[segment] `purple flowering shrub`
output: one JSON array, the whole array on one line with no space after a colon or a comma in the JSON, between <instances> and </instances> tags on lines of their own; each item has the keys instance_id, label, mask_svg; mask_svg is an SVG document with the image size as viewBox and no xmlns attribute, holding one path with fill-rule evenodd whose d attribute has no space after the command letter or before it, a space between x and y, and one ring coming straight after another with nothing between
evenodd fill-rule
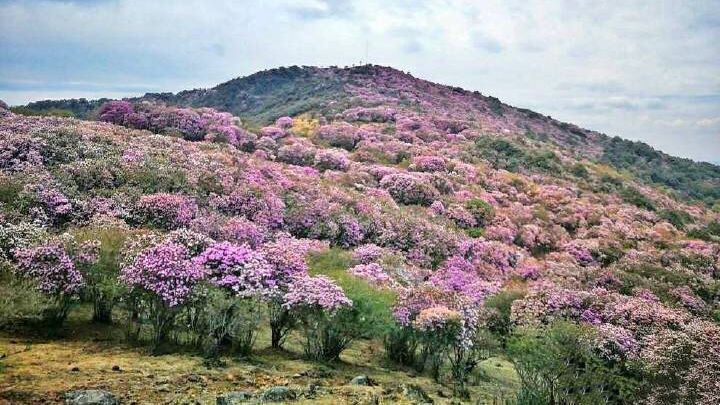
<instances>
[{"instance_id":1,"label":"purple flowering shrub","mask_svg":"<svg viewBox=\"0 0 720 405\"><path fill-rule=\"evenodd\" d=\"M332 280L324 276L303 276L295 279L290 285L283 306L299 318L302 326L303 340L303 345L306 356L311 359L327 361L334 361L338 359L341 352L355 339L357 331L351 321L358 315L353 309L353 303Z\"/></svg>"},{"instance_id":2,"label":"purple flowering shrub","mask_svg":"<svg viewBox=\"0 0 720 405\"><path fill-rule=\"evenodd\" d=\"M314 166L321 171L329 170L346 171L351 163L344 152L338 150L322 149L316 152L314 159Z\"/></svg>"},{"instance_id":3,"label":"purple flowering shrub","mask_svg":"<svg viewBox=\"0 0 720 405\"><path fill-rule=\"evenodd\" d=\"M183 246L172 243L161 243L150 247L138 254L131 264L122 268L120 276L120 280L142 295L137 307L132 310L137 312L146 311L153 328L153 343L156 348L165 341L173 327L173 322L181 308L191 296L194 290L207 276L207 270L191 259L188 249Z\"/></svg>"},{"instance_id":4,"label":"purple flowering shrub","mask_svg":"<svg viewBox=\"0 0 720 405\"><path fill-rule=\"evenodd\" d=\"M396 201L403 204L409 204L430 205L438 196L437 190L431 185L420 179L408 174L389 174L382 178L380 185L383 189L387 190Z\"/></svg>"},{"instance_id":5,"label":"purple flowering shrub","mask_svg":"<svg viewBox=\"0 0 720 405\"><path fill-rule=\"evenodd\" d=\"M15 260L17 261L16 274L33 282L38 290L53 300L54 304L46 315L48 321L55 323L62 323L66 318L73 300L80 292L84 284L84 278L69 255L59 242L35 247L16 249L14 253Z\"/></svg>"},{"instance_id":6,"label":"purple flowering shrub","mask_svg":"<svg viewBox=\"0 0 720 405\"><path fill-rule=\"evenodd\" d=\"M158 193L159 194L146 195L141 197L136 204L134 210L134 216L138 222L164 229L174 229L188 225L195 216L197 212L197 205L192 199L186 196L178 194Z\"/></svg>"},{"instance_id":7,"label":"purple flowering shrub","mask_svg":"<svg viewBox=\"0 0 720 405\"><path fill-rule=\"evenodd\" d=\"M248 245L236 245L229 242L220 242L209 246L205 251L193 259L194 263L207 269L207 278L209 282L219 287L227 289L237 296L244 297L259 297L272 295L275 287L275 282L272 277L272 269L261 253L253 250Z\"/></svg>"},{"instance_id":8,"label":"purple flowering shrub","mask_svg":"<svg viewBox=\"0 0 720 405\"><path fill-rule=\"evenodd\" d=\"M240 121L228 113L220 112L210 108L202 108L198 109L177 107L151 103L133 104L127 101L109 101L101 106L98 112L98 120L137 129L146 129L156 133L178 133L185 139L191 141L207 140L217 142L224 142L239 146L251 139L248 133L240 127Z\"/></svg>"}]
</instances>

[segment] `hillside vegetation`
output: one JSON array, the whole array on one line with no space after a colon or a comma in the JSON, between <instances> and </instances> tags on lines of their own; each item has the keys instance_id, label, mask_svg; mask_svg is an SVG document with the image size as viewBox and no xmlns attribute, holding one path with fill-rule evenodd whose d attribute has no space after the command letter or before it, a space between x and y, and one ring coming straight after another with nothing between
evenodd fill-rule
<instances>
[{"instance_id":1,"label":"hillside vegetation","mask_svg":"<svg viewBox=\"0 0 720 405\"><path fill-rule=\"evenodd\" d=\"M1 327L0 400L30 402L78 389L104 388L123 400L213 403L217 397L310 402L385 403L464 402L538 404L577 403L717 403L720 357L720 214L715 210L719 168L667 156L644 145L611 138L504 104L492 97L423 81L389 68L366 66L346 69L288 68L263 72L209 89L102 102L49 102L0 112L0 323ZM115 363L140 385L131 390L112 370ZM53 116L50 109L66 110L86 120ZM46 369L64 376L47 380Z\"/></svg>"}]
</instances>

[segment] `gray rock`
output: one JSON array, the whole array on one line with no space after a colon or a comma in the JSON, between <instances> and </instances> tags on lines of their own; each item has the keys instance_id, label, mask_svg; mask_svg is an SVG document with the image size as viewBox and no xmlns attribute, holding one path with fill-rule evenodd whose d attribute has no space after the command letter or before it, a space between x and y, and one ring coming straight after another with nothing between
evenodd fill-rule
<instances>
[{"instance_id":1,"label":"gray rock","mask_svg":"<svg viewBox=\"0 0 720 405\"><path fill-rule=\"evenodd\" d=\"M248 403L252 400L252 394L247 392L241 391L233 392L226 393L221 395L216 398L216 405L236 405Z\"/></svg>"},{"instance_id":2,"label":"gray rock","mask_svg":"<svg viewBox=\"0 0 720 405\"><path fill-rule=\"evenodd\" d=\"M423 389L416 385L409 384L403 386L401 392L406 398L414 403L425 404L431 404L434 402Z\"/></svg>"},{"instance_id":3,"label":"gray rock","mask_svg":"<svg viewBox=\"0 0 720 405\"><path fill-rule=\"evenodd\" d=\"M264 402L278 402L291 400L295 400L297 396L295 392L287 387L283 386L274 386L264 391L260 396L260 400Z\"/></svg>"},{"instance_id":4,"label":"gray rock","mask_svg":"<svg viewBox=\"0 0 720 405\"><path fill-rule=\"evenodd\" d=\"M76 391L71 391L66 393L64 397L66 405L119 405L120 403L111 392L103 390L78 390Z\"/></svg>"},{"instance_id":5,"label":"gray rock","mask_svg":"<svg viewBox=\"0 0 720 405\"><path fill-rule=\"evenodd\" d=\"M366 375L360 375L355 377L351 380L349 384L354 385L372 386L375 383Z\"/></svg>"}]
</instances>

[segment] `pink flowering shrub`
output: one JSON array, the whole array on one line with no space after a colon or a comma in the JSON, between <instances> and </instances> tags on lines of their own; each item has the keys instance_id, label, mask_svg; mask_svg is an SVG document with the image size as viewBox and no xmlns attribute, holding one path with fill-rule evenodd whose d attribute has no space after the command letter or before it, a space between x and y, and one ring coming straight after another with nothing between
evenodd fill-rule
<instances>
[{"instance_id":1,"label":"pink flowering shrub","mask_svg":"<svg viewBox=\"0 0 720 405\"><path fill-rule=\"evenodd\" d=\"M415 177L407 174L390 174L383 177L380 182L380 186L389 192L395 201L405 204L409 204L430 205L437 197L438 193L434 187Z\"/></svg>"},{"instance_id":2,"label":"pink flowering shrub","mask_svg":"<svg viewBox=\"0 0 720 405\"><path fill-rule=\"evenodd\" d=\"M284 130L286 130L292 127L293 125L293 121L292 117L284 116L279 118L275 121L275 126Z\"/></svg>"},{"instance_id":3,"label":"pink flowering shrub","mask_svg":"<svg viewBox=\"0 0 720 405\"><path fill-rule=\"evenodd\" d=\"M252 221L263 225L271 229L279 227L283 222L283 213L285 206L284 202L276 195L272 191L246 187L236 187L232 192L211 198L209 202L210 206L221 212L231 215L240 215Z\"/></svg>"},{"instance_id":4,"label":"pink flowering shrub","mask_svg":"<svg viewBox=\"0 0 720 405\"><path fill-rule=\"evenodd\" d=\"M145 310L153 328L153 342L155 350L166 340L173 327L173 323L180 310L198 286L207 277L207 271L201 266L193 262L187 248L173 243L162 243L142 250L130 264L121 269L120 280L132 289L140 299L131 301L136 305L132 310L138 312Z\"/></svg>"},{"instance_id":5,"label":"pink flowering shrub","mask_svg":"<svg viewBox=\"0 0 720 405\"><path fill-rule=\"evenodd\" d=\"M343 113L344 118L349 121L376 122L386 122L395 120L396 111L394 109L385 107L373 107L369 108L363 107L356 107L345 111Z\"/></svg>"},{"instance_id":6,"label":"pink flowering shrub","mask_svg":"<svg viewBox=\"0 0 720 405\"><path fill-rule=\"evenodd\" d=\"M352 301L346 297L341 288L336 285L333 281L324 276L316 276L314 277L307 276L299 277L290 284L288 292L285 296L285 307L292 310L308 310L313 311L318 310L333 313L344 307L352 305Z\"/></svg>"},{"instance_id":7,"label":"pink flowering shrub","mask_svg":"<svg viewBox=\"0 0 720 405\"><path fill-rule=\"evenodd\" d=\"M421 310L420 312L413 322L413 326L420 331L430 333L436 333L441 330L448 329L454 324L459 326L461 316L459 312L443 306L437 306ZM452 331L450 336L454 337Z\"/></svg>"},{"instance_id":8,"label":"pink flowering shrub","mask_svg":"<svg viewBox=\"0 0 720 405\"><path fill-rule=\"evenodd\" d=\"M197 205L192 199L186 196L178 194L160 193L142 196L136 204L133 213L138 222L165 229L172 229L187 226L197 213Z\"/></svg>"},{"instance_id":9,"label":"pink flowering shrub","mask_svg":"<svg viewBox=\"0 0 720 405\"><path fill-rule=\"evenodd\" d=\"M358 129L355 127L346 123L339 123L341 124L324 125L317 129L317 137L321 140L327 142L330 146L344 149L350 151L354 150L361 138Z\"/></svg>"},{"instance_id":10,"label":"pink flowering shrub","mask_svg":"<svg viewBox=\"0 0 720 405\"><path fill-rule=\"evenodd\" d=\"M52 299L56 305L45 315L50 322L61 323L66 319L72 300L80 291L84 284L83 276L76 267L71 258L60 244L48 244L29 248L22 248L15 250L14 255L17 262L16 272L19 276L32 280L38 290Z\"/></svg>"},{"instance_id":11,"label":"pink flowering shrub","mask_svg":"<svg viewBox=\"0 0 720 405\"><path fill-rule=\"evenodd\" d=\"M277 161L299 166L311 166L315 161L316 150L300 143L295 143L291 145L286 145L279 148L277 154Z\"/></svg>"},{"instance_id":12,"label":"pink flowering shrub","mask_svg":"<svg viewBox=\"0 0 720 405\"><path fill-rule=\"evenodd\" d=\"M271 139L276 140L283 138L286 134L284 129L276 126L268 126L260 129L259 135L262 137Z\"/></svg>"},{"instance_id":13,"label":"pink flowering shrub","mask_svg":"<svg viewBox=\"0 0 720 405\"><path fill-rule=\"evenodd\" d=\"M353 251L352 256L353 261L359 264L369 264L378 260L382 257L385 252L383 248L377 245L373 244L367 244L356 247Z\"/></svg>"},{"instance_id":14,"label":"pink flowering shrub","mask_svg":"<svg viewBox=\"0 0 720 405\"><path fill-rule=\"evenodd\" d=\"M261 225L251 221L243 217L233 217L226 222L220 232L223 238L238 244L248 244L250 247L255 248L261 245L268 237L268 231Z\"/></svg>"},{"instance_id":15,"label":"pink flowering shrub","mask_svg":"<svg viewBox=\"0 0 720 405\"><path fill-rule=\"evenodd\" d=\"M720 329L717 324L700 320L695 320L676 330L667 329L650 336L640 354L650 374L650 381L649 403L717 403L720 399L720 393L717 389L717 383L720 379Z\"/></svg>"},{"instance_id":16,"label":"pink flowering shrub","mask_svg":"<svg viewBox=\"0 0 720 405\"><path fill-rule=\"evenodd\" d=\"M350 162L346 154L338 150L322 149L316 152L314 160L314 166L321 171L328 170L346 171L350 164Z\"/></svg>"},{"instance_id":17,"label":"pink flowering shrub","mask_svg":"<svg viewBox=\"0 0 720 405\"><path fill-rule=\"evenodd\" d=\"M25 168L42 165L43 161L42 151L44 144L41 139L28 136L14 136L12 137L4 137L0 138L0 170L7 171L20 171Z\"/></svg>"},{"instance_id":18,"label":"pink flowering shrub","mask_svg":"<svg viewBox=\"0 0 720 405\"><path fill-rule=\"evenodd\" d=\"M305 276L296 278L290 285L283 306L300 319L302 325L303 345L306 356L312 359L327 361L334 361L338 359L340 354L358 335L357 329L359 324L357 318L362 315L352 309L353 303L333 281L324 276Z\"/></svg>"},{"instance_id":19,"label":"pink flowering shrub","mask_svg":"<svg viewBox=\"0 0 720 405\"><path fill-rule=\"evenodd\" d=\"M295 324L295 319L290 309L285 306L285 296L296 279L307 277L308 267L305 257L309 252L314 251L320 247L306 240L300 240L282 235L280 235L276 240L265 244L260 249L271 268L271 279L274 284L271 294L264 297L267 304L271 331L271 345L275 348L281 348L287 335Z\"/></svg>"},{"instance_id":20,"label":"pink flowering shrub","mask_svg":"<svg viewBox=\"0 0 720 405\"><path fill-rule=\"evenodd\" d=\"M444 172L447 168L445 160L439 156L415 156L412 160L409 170L423 172Z\"/></svg>"},{"instance_id":21,"label":"pink flowering shrub","mask_svg":"<svg viewBox=\"0 0 720 405\"><path fill-rule=\"evenodd\" d=\"M102 105L98 113L99 120L120 125L124 125L127 121L128 115L134 113L133 105L129 102L125 101L111 101Z\"/></svg>"},{"instance_id":22,"label":"pink flowering shrub","mask_svg":"<svg viewBox=\"0 0 720 405\"><path fill-rule=\"evenodd\" d=\"M194 287L207 276L207 271L192 261L187 248L173 243L155 245L139 255L132 265L123 268L121 274L121 280L132 287L139 288L151 294L165 307L172 308L182 305L191 293Z\"/></svg>"},{"instance_id":23,"label":"pink flowering shrub","mask_svg":"<svg viewBox=\"0 0 720 405\"><path fill-rule=\"evenodd\" d=\"M380 264L374 263L370 263L368 264L362 264L351 267L348 271L351 274L367 281L372 285L380 287L387 287L391 288L395 285L395 281L388 275Z\"/></svg>"},{"instance_id":24,"label":"pink flowering shrub","mask_svg":"<svg viewBox=\"0 0 720 405\"><path fill-rule=\"evenodd\" d=\"M226 242L220 242L211 245L198 256L193 259L193 263L207 269L207 279L219 287L227 289L238 296L245 297L256 297L269 296L273 294L273 290L276 286L272 269L262 253L253 250L246 245L241 246Z\"/></svg>"}]
</instances>

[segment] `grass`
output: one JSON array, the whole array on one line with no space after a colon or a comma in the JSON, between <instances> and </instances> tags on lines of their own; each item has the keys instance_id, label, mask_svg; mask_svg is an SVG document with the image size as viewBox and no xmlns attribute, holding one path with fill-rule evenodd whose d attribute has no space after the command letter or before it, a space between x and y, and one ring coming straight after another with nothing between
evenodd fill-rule
<instances>
[{"instance_id":1,"label":"grass","mask_svg":"<svg viewBox=\"0 0 720 405\"><path fill-rule=\"evenodd\" d=\"M438 403L451 403L452 388L409 370L389 366L384 358L381 336L356 341L342 354L340 363L321 365L303 359L299 336L290 336L283 351L271 350L269 329L262 327L250 359L221 356L218 363L208 365L204 358L191 352L182 352L152 357L145 347L132 346L124 340L122 326L91 323L92 307L85 304L74 309L64 326L51 336L36 329L17 328L12 332L0 332L0 366L0 403L21 403L60 402L64 393L74 389L106 389L116 394L123 403L187 403L214 404L217 396L229 391L244 391L256 393L275 385L285 385L299 392L314 384L319 387L316 397L301 397L296 403L342 404L349 403L410 403L401 393L403 385L418 385ZM310 258L311 275L323 274L335 280L351 299L363 299L369 310L377 316L389 317L394 295L389 291L376 289L366 282L347 273L351 260L348 252L341 249L332 249ZM473 403L506 403L516 394L517 378L510 363L500 358L492 358L479 364L478 380L470 387ZM356 375L367 375L378 384L371 387L347 385ZM114 319L122 319L122 314L117 314Z\"/></svg>"},{"instance_id":2,"label":"grass","mask_svg":"<svg viewBox=\"0 0 720 405\"><path fill-rule=\"evenodd\" d=\"M286 352L270 350L268 331L263 329L252 358L246 359L222 357L220 365L208 367L201 356L185 353L156 356L150 356L145 348L132 346L123 342L121 327L114 325L105 326L91 323L91 307L83 306L76 309L56 337L51 338L31 333L0 333L0 356L5 353L4 369L0 370L0 404L61 402L64 392L75 389L106 389L116 394L123 403L184 403L196 401L201 404L214 404L217 394L233 391L259 392L273 385L285 385L301 392L311 383L320 386L316 398L301 398L297 403L341 404L346 403L407 403L399 393L404 384L418 385L439 403L450 403L450 399L440 397L439 392L449 396L451 390L427 377L385 367L382 361L380 341L372 340L355 342L341 357L341 363L323 366L301 359L301 350L294 338L289 340ZM507 397L515 388L515 378L505 360L487 360L481 366L489 377L473 387L473 397L483 401ZM362 374L368 375L379 385L371 387L347 385L351 378Z\"/></svg>"}]
</instances>

